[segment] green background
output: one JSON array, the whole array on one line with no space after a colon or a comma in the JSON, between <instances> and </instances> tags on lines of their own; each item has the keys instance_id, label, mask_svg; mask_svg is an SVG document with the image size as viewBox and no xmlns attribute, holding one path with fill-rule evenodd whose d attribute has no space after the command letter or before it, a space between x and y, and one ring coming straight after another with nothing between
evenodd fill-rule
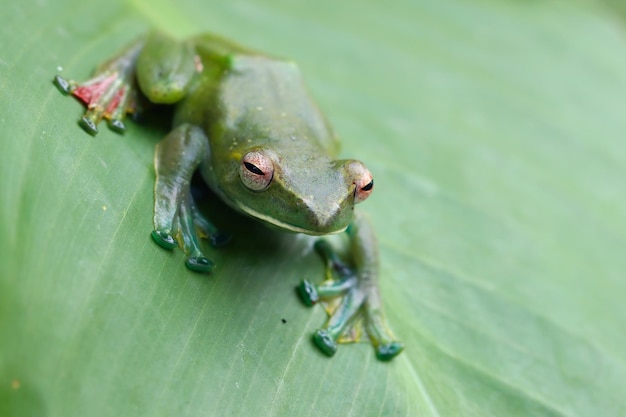
<instances>
[{"instance_id":1,"label":"green background","mask_svg":"<svg viewBox=\"0 0 626 417\"><path fill-rule=\"evenodd\" d=\"M626 280L626 193L626 33L621 6L588 1L315 1L122 1L31 0L4 3L0 15L0 416L626 416ZM391 363L379 363L368 344L341 346L334 359L323 357L310 342L310 334L325 321L321 308L306 309L296 297L294 287L301 279L320 280L324 269L308 238L275 234L215 206L220 223L236 234L231 247L211 254L218 267L211 277L186 271L181 252L163 252L150 240L153 178L152 153L163 129L132 123L123 137L104 129L93 139L75 124L83 109L77 102L61 95L50 82L55 74L83 80L101 60L153 26L180 36L211 30L258 49L292 58L300 64L312 91L344 142L342 156L363 159L376 177L376 192L361 208L371 216L379 233L382 263L381 288L390 324L407 349Z\"/></svg>"}]
</instances>

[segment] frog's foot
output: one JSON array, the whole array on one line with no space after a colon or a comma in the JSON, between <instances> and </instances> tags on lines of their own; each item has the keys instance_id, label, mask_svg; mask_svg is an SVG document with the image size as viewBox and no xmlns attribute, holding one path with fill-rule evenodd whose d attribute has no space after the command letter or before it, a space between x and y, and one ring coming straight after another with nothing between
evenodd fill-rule
<instances>
[{"instance_id":1,"label":"frog's foot","mask_svg":"<svg viewBox=\"0 0 626 417\"><path fill-rule=\"evenodd\" d=\"M124 119L127 113L132 113L137 109L138 99L138 88L135 76L135 62L144 42L137 42L117 56L101 65L96 71L93 77L83 82L68 80L57 75L54 79L54 83L63 93L72 95L84 103L87 108L79 123L84 130L93 136L98 133L97 125L103 118L107 120L110 128L119 133L125 132Z\"/></svg>"},{"instance_id":2,"label":"frog's foot","mask_svg":"<svg viewBox=\"0 0 626 417\"><path fill-rule=\"evenodd\" d=\"M220 232L199 210L189 190L182 190L178 195L176 201L176 211L172 221L161 225L151 233L153 240L160 246L166 249L172 249L178 245L182 248L187 257L186 266L191 270L198 272L210 272L215 264L205 256L201 248L200 238L207 238L213 247L222 247L230 241L230 235Z\"/></svg>"},{"instance_id":3,"label":"frog's foot","mask_svg":"<svg viewBox=\"0 0 626 417\"><path fill-rule=\"evenodd\" d=\"M315 248L327 262L329 275L337 278L330 278L319 284L314 284L306 280L302 281L298 288L299 295L307 306L311 306L319 302L324 305L329 317L324 327L317 330L313 337L314 343L328 356L334 355L338 347L338 343L357 342L364 330L375 349L377 358L384 361L391 360L403 350L403 345L394 339L383 318L378 291L376 285L366 285L360 280L355 271L341 260L326 241L322 240L315 243Z\"/></svg>"}]
</instances>

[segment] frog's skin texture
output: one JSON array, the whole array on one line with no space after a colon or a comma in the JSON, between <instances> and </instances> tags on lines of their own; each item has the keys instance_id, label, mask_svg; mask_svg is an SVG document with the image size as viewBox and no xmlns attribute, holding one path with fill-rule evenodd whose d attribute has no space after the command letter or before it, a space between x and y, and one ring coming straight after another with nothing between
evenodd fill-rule
<instances>
[{"instance_id":1,"label":"frog's skin texture","mask_svg":"<svg viewBox=\"0 0 626 417\"><path fill-rule=\"evenodd\" d=\"M190 193L190 179L197 170L215 194L233 208L274 227L293 232L318 235L347 232L351 259L344 263L325 241L318 241L316 248L326 260L330 278L319 284L303 281L297 289L306 305L312 305L320 301L328 302L329 320L313 337L318 347L331 357L336 351L338 342L355 340L360 330L365 330L380 360L390 360L402 351L403 345L394 339L384 322L378 288L378 256L375 235L367 218L355 212L354 205L366 199L373 190L373 178L363 163L355 160L336 160L339 146L331 127L305 89L298 67L292 62L267 56L211 35L203 35L180 42L157 32L140 39L97 69L93 78L81 83L56 77L54 82L63 92L72 94L88 106L80 124L89 134L96 135L98 124L104 117L114 131L124 132L124 116L137 110L142 99L175 106L172 131L157 145L155 155L154 241L167 250L179 246L185 251L188 269L208 273L214 265L204 253L199 237L207 237L211 245L218 246L228 241L198 209Z\"/></svg>"}]
</instances>

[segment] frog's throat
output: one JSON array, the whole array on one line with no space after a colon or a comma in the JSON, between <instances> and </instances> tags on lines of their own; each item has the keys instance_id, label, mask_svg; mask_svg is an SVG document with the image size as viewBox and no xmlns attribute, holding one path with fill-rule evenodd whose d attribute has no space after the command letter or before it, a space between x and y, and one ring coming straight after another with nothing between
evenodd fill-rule
<instances>
[{"instance_id":1,"label":"frog's throat","mask_svg":"<svg viewBox=\"0 0 626 417\"><path fill-rule=\"evenodd\" d=\"M236 203L237 208L248 215L280 228L290 231L315 236L319 236L333 234L337 234L343 232L347 229L347 225L339 229L330 231L317 231L304 228L283 222L267 215L260 213L249 207L240 203Z\"/></svg>"}]
</instances>

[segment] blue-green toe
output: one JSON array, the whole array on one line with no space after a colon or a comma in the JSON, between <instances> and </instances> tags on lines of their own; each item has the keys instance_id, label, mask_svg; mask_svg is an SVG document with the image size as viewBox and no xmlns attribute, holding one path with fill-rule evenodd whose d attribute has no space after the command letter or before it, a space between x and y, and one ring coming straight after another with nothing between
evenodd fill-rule
<instances>
[{"instance_id":1,"label":"blue-green toe","mask_svg":"<svg viewBox=\"0 0 626 417\"><path fill-rule=\"evenodd\" d=\"M162 231L152 230L151 236L156 243L160 246L166 249L172 249L177 246L177 242L172 235L166 232Z\"/></svg>"},{"instance_id":2,"label":"blue-green toe","mask_svg":"<svg viewBox=\"0 0 626 417\"><path fill-rule=\"evenodd\" d=\"M338 347L337 343L332 336L327 330L323 329L318 329L313 336L313 340L317 347L328 356L332 357L336 352Z\"/></svg>"},{"instance_id":3,"label":"blue-green toe","mask_svg":"<svg viewBox=\"0 0 626 417\"><path fill-rule=\"evenodd\" d=\"M207 273L211 271L214 267L214 263L207 258L202 256L196 257L189 257L186 261L186 267L195 272Z\"/></svg>"}]
</instances>

